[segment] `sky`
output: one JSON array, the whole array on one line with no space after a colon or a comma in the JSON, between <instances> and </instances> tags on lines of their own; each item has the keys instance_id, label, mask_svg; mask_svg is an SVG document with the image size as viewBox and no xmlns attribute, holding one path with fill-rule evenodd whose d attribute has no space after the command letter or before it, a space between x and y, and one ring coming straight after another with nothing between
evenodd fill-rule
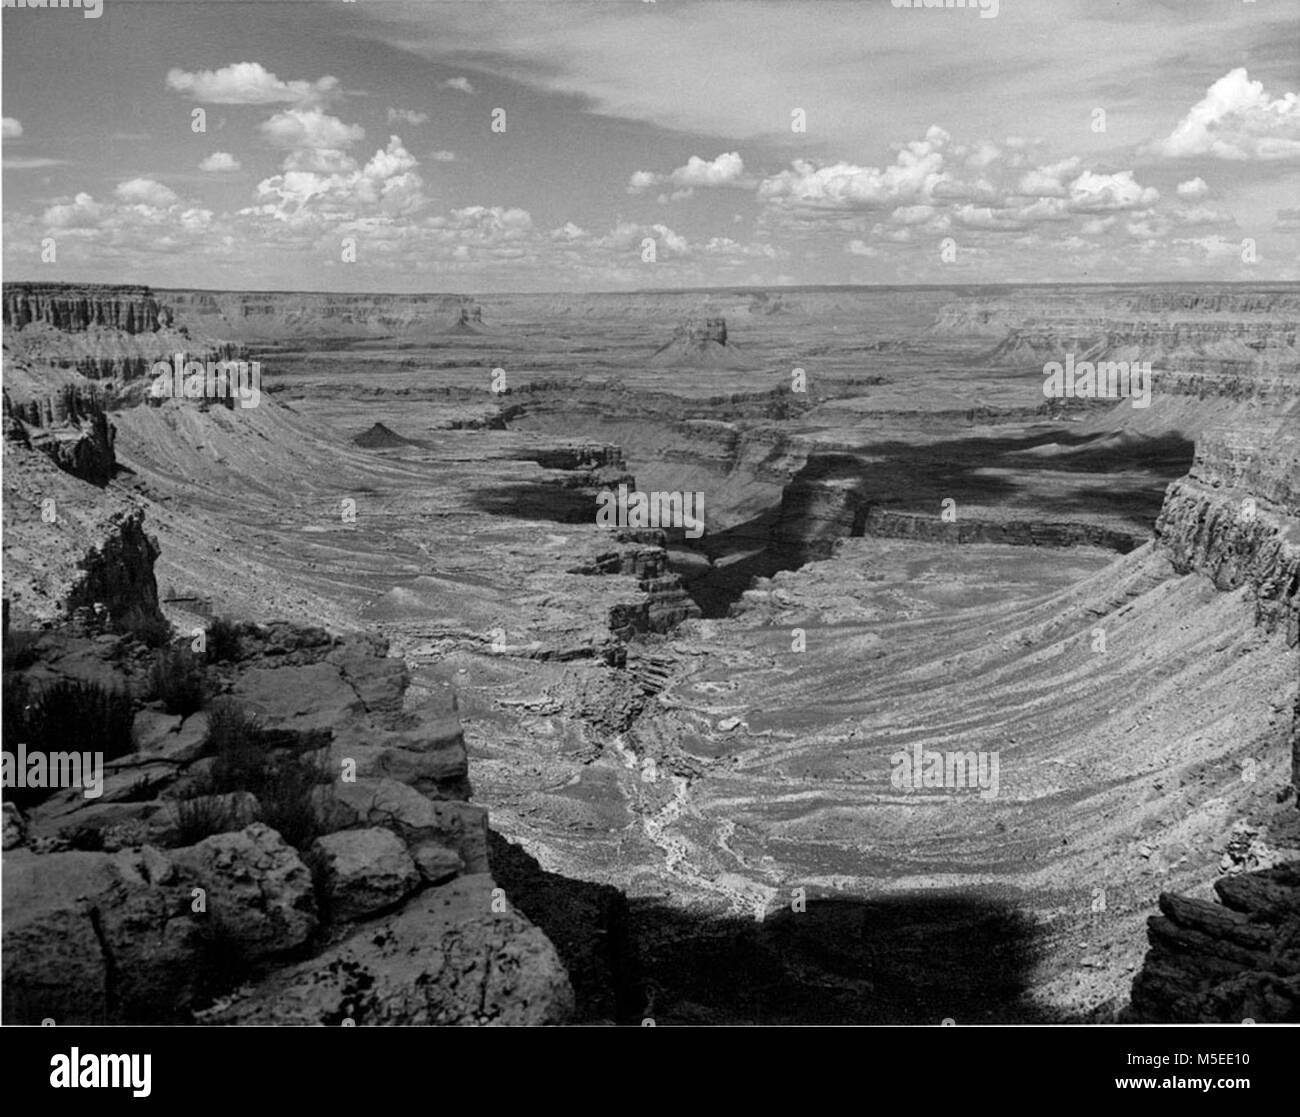
<instances>
[{"instance_id":1,"label":"sky","mask_svg":"<svg viewBox=\"0 0 1300 1117\"><path fill-rule=\"evenodd\" d=\"M913 7L894 0L101 0L92 10L14 7L6 0L1 27L4 279L148 283L156 287L470 293L765 285L1300 280L1300 0L971 0L971 8Z\"/></svg>"}]
</instances>

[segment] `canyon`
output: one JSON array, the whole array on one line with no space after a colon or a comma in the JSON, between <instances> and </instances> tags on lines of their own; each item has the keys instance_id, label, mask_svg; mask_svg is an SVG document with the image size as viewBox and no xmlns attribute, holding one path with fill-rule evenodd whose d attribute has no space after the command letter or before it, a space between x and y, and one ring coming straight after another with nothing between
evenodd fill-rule
<instances>
[{"instance_id":1,"label":"canyon","mask_svg":"<svg viewBox=\"0 0 1300 1117\"><path fill-rule=\"evenodd\" d=\"M4 588L7 630L34 633L33 680L114 677L136 687L143 655L111 632L117 617L163 618L185 635L224 616L243 626L241 658L208 674L222 694L244 695L298 752L361 760L363 786L405 804L393 817L341 784L318 851L350 885L345 904L261 821L181 847L167 834L165 802L199 758L170 761L154 799L43 803L6 819L4 934L38 957L60 926L99 940L116 973L173 975L45 1012L34 966L5 976L23 995L6 1013L144 1019L180 998L197 1022L339 1022L365 987L368 1022L869 1023L1297 1019L1295 860L1300 850L1300 293L1295 284L751 289L551 295L355 295L4 284ZM196 880L219 891L221 857L264 863L294 912L279 943L251 916L235 925L259 963L255 982L205 999L181 980L188 946L153 957L128 949L132 917L164 911ZM145 398L148 368L178 352L198 360L259 359L264 381L257 408ZM1074 358L1152 362L1152 404L1044 398L1042 364ZM597 496L617 488L705 494L705 530L600 528ZM998 794L892 785L890 756L915 749L998 756ZM156 742L189 735L137 698L140 735ZM462 983L419 968L442 949L474 970ZM420 871L422 842L453 852L452 872ZM110 898L85 923L72 900L77 888ZM146 747L123 770L159 767Z\"/></svg>"}]
</instances>

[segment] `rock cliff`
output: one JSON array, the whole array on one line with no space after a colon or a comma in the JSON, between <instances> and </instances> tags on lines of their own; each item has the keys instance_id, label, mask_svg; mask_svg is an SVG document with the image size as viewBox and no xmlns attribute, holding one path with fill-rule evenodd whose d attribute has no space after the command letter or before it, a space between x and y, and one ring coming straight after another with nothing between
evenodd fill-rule
<instances>
[{"instance_id":1,"label":"rock cliff","mask_svg":"<svg viewBox=\"0 0 1300 1117\"><path fill-rule=\"evenodd\" d=\"M114 447L115 429L108 418L102 394L92 387L69 384L52 395L15 404L6 390L3 399L5 437L44 453L62 469L73 476L99 486L105 485L112 479L116 466Z\"/></svg>"},{"instance_id":2,"label":"rock cliff","mask_svg":"<svg viewBox=\"0 0 1300 1117\"><path fill-rule=\"evenodd\" d=\"M1300 436L1294 431L1294 414L1281 423L1261 421L1208 432L1198 441L1195 461L1188 476L1170 486L1155 532L1158 545L1167 552L1179 572L1201 572L1225 592L1245 586L1253 599L1256 621L1268 628L1281 627L1291 647L1300 643Z\"/></svg>"},{"instance_id":3,"label":"rock cliff","mask_svg":"<svg viewBox=\"0 0 1300 1117\"><path fill-rule=\"evenodd\" d=\"M172 324L172 310L159 302L150 287L100 284L26 283L5 283L3 293L3 324L7 329L20 330L33 324L44 323L60 331L71 332L84 331L96 326L118 330L129 335L156 332Z\"/></svg>"},{"instance_id":4,"label":"rock cliff","mask_svg":"<svg viewBox=\"0 0 1300 1117\"><path fill-rule=\"evenodd\" d=\"M1165 893L1159 898L1160 914L1149 919L1150 951L1134 983L1127 1020L1137 1023L1300 1023L1300 867L1294 864L1221 878L1214 885L1217 903Z\"/></svg>"}]
</instances>

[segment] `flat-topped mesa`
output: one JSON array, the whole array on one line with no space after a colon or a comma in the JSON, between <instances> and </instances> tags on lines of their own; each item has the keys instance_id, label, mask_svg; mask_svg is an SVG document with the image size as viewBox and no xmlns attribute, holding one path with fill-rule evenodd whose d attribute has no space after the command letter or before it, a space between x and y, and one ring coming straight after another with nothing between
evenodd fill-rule
<instances>
[{"instance_id":1,"label":"flat-topped mesa","mask_svg":"<svg viewBox=\"0 0 1300 1117\"><path fill-rule=\"evenodd\" d=\"M159 292L193 331L239 342L293 338L438 336L465 326L466 331L481 325L482 310L469 296L443 293L413 294L306 292L209 291L170 289Z\"/></svg>"},{"instance_id":2,"label":"flat-topped mesa","mask_svg":"<svg viewBox=\"0 0 1300 1117\"><path fill-rule=\"evenodd\" d=\"M6 328L18 330L34 323L44 323L63 331L80 331L99 326L117 329L128 334L155 332L170 326L173 318L172 310L159 302L149 287L138 285L41 283L5 283L3 291L3 323Z\"/></svg>"},{"instance_id":3,"label":"flat-topped mesa","mask_svg":"<svg viewBox=\"0 0 1300 1117\"><path fill-rule=\"evenodd\" d=\"M747 369L755 366L753 360L739 348L729 342L726 319L719 316L696 316L692 315L677 327L672 338L649 358L650 365L666 367Z\"/></svg>"}]
</instances>

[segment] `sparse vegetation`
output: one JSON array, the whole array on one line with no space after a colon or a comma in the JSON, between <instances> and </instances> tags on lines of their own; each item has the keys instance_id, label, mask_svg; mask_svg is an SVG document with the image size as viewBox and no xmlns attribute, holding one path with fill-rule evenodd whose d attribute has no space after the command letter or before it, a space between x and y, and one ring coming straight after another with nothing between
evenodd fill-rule
<instances>
[{"instance_id":1,"label":"sparse vegetation","mask_svg":"<svg viewBox=\"0 0 1300 1117\"><path fill-rule=\"evenodd\" d=\"M261 819L267 825L278 831L287 843L299 849L306 849L322 832L322 824L315 802L314 789L329 781L323 764L303 756L293 756L282 763L264 771L260 789L255 792L261 805Z\"/></svg>"},{"instance_id":2,"label":"sparse vegetation","mask_svg":"<svg viewBox=\"0 0 1300 1117\"><path fill-rule=\"evenodd\" d=\"M209 658L215 662L226 662L236 660L240 653L240 625L226 617L215 617L206 632L206 648Z\"/></svg>"},{"instance_id":3,"label":"sparse vegetation","mask_svg":"<svg viewBox=\"0 0 1300 1117\"><path fill-rule=\"evenodd\" d=\"M299 756L285 750L270 750L268 737L254 719L235 703L225 701L214 706L209 715L208 749L214 760L210 778L201 786L204 795L219 795L239 791L250 791L260 802L260 820L279 832L289 844L304 850L323 830L314 799L314 788L329 781L324 766L313 757Z\"/></svg>"},{"instance_id":4,"label":"sparse vegetation","mask_svg":"<svg viewBox=\"0 0 1300 1117\"><path fill-rule=\"evenodd\" d=\"M176 846L189 846L213 835L228 832L236 826L237 812L231 800L221 795L205 794L177 801L173 809L173 823Z\"/></svg>"},{"instance_id":5,"label":"sparse vegetation","mask_svg":"<svg viewBox=\"0 0 1300 1117\"><path fill-rule=\"evenodd\" d=\"M11 675L4 678L3 705L3 734L7 751L16 752L18 744L25 745L28 757L56 752L101 753L106 761L134 751L134 706L125 691L105 687L87 680L59 679L35 691L23 676ZM21 808L45 799L53 788L11 788L5 789L5 795Z\"/></svg>"},{"instance_id":6,"label":"sparse vegetation","mask_svg":"<svg viewBox=\"0 0 1300 1117\"><path fill-rule=\"evenodd\" d=\"M203 668L199 660L184 648L168 648L159 651L152 668L150 678L150 692L154 698L161 700L167 713L187 716L197 711L203 703L205 682Z\"/></svg>"},{"instance_id":7,"label":"sparse vegetation","mask_svg":"<svg viewBox=\"0 0 1300 1117\"><path fill-rule=\"evenodd\" d=\"M267 749L256 721L234 702L226 700L214 705L210 712L207 745L209 754L215 758L209 789L212 793L223 793L240 790L251 790L259 781L267 762Z\"/></svg>"}]
</instances>

